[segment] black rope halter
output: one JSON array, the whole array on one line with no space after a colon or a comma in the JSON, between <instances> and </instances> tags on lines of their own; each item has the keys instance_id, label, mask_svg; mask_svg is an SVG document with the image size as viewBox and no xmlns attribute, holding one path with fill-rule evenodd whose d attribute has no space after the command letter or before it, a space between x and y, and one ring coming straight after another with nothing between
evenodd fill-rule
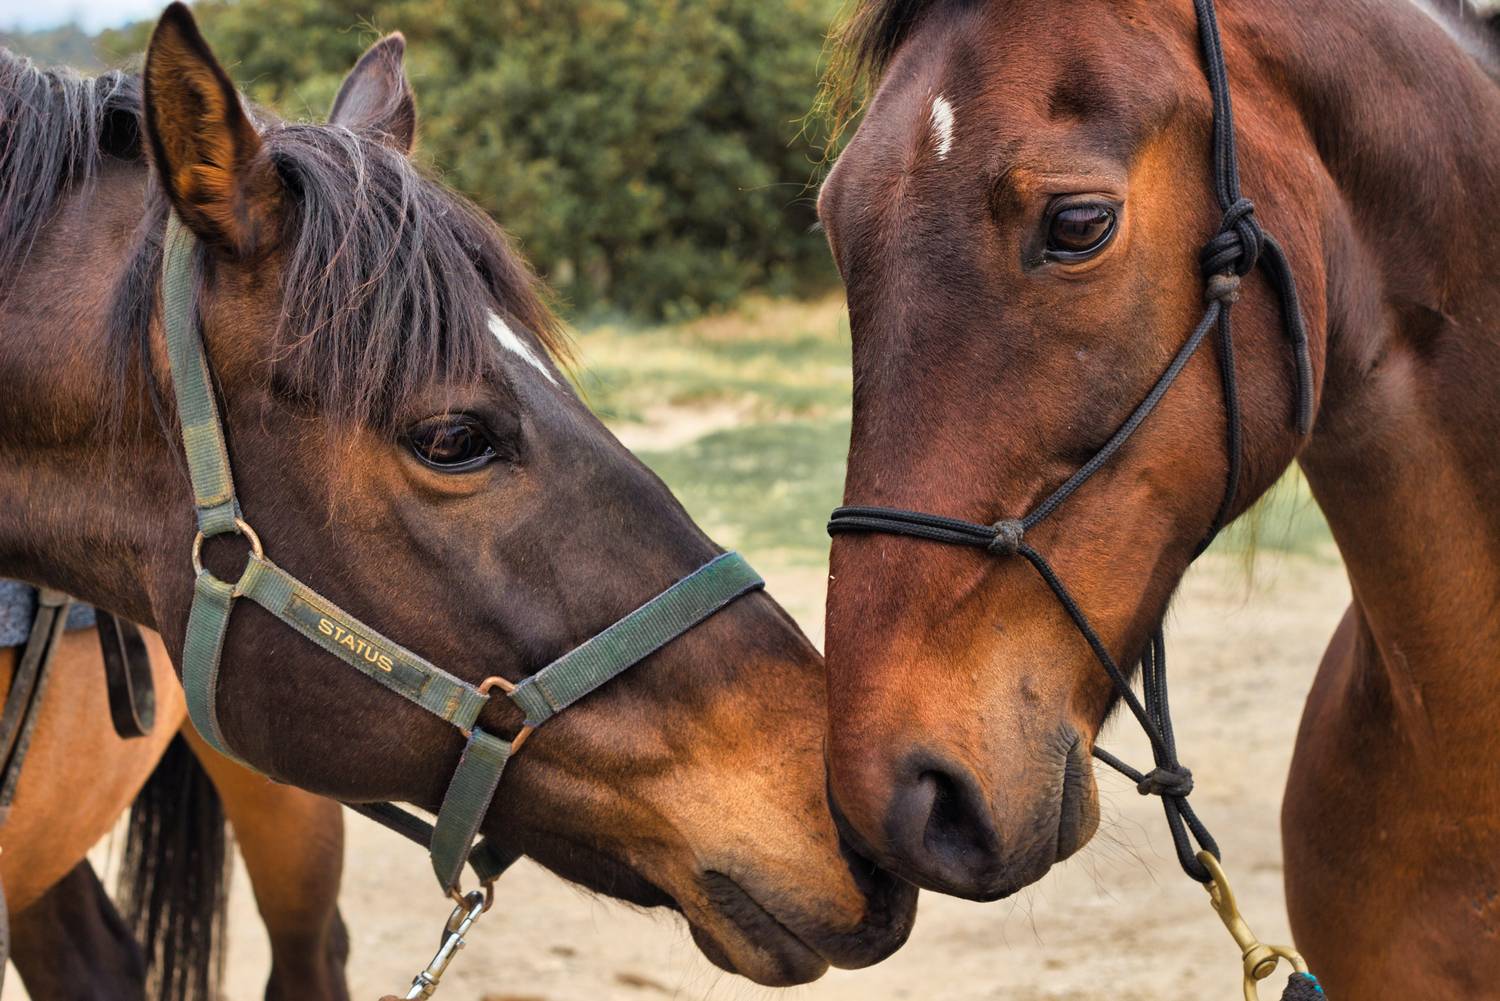
<instances>
[{"instance_id":1,"label":"black rope halter","mask_svg":"<svg viewBox=\"0 0 1500 1001\"><path fill-rule=\"evenodd\" d=\"M1193 786L1191 772L1179 761L1170 713L1163 628L1159 623L1142 658L1142 695L1137 697L1127 677L1047 559L1025 541L1028 532L1055 511L1115 455L1153 411L1212 330L1217 330L1227 432L1228 470L1223 498L1192 558L1200 556L1226 523L1238 492L1242 461L1240 406L1236 381L1231 309L1239 297L1241 279L1259 264L1279 299L1284 328L1292 349L1295 374L1293 426L1300 437L1310 433L1313 414L1313 383L1307 339L1294 278L1282 248L1257 222L1252 202L1241 194L1230 91L1213 0L1195 0L1201 46L1213 105L1212 153L1216 196L1223 213L1219 229L1201 251L1207 305L1201 320L1147 395L1096 454L1025 516L985 525L910 510L852 506L836 509L827 527L830 534L881 532L979 548L1000 557L1019 555L1032 565L1060 602L1150 740L1155 767L1144 773L1096 746L1093 755L1132 780L1142 794L1160 796L1181 866L1195 881L1210 883L1211 873L1196 857L1195 843L1218 859L1219 847L1187 801Z\"/></svg>"}]
</instances>

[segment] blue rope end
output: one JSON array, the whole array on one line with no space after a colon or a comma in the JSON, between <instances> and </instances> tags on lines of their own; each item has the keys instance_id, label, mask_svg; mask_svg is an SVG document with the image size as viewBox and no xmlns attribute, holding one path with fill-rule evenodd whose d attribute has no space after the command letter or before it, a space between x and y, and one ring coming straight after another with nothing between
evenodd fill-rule
<instances>
[{"instance_id":1,"label":"blue rope end","mask_svg":"<svg viewBox=\"0 0 1500 1001\"><path fill-rule=\"evenodd\" d=\"M1324 991L1316 977L1310 974L1293 973L1282 996L1282 1001L1322 1001L1325 997Z\"/></svg>"}]
</instances>

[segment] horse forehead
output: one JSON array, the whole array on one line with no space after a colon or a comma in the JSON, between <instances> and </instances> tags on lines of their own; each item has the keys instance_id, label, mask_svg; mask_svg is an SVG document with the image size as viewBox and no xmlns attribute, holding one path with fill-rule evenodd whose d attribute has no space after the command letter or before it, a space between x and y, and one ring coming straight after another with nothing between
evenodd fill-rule
<instances>
[{"instance_id":1,"label":"horse forehead","mask_svg":"<svg viewBox=\"0 0 1500 1001\"><path fill-rule=\"evenodd\" d=\"M498 314L491 312L488 318L489 330L508 357L519 360L527 367L544 377L546 381L555 386L559 385L558 381L551 370L529 340L521 336Z\"/></svg>"},{"instance_id":2,"label":"horse forehead","mask_svg":"<svg viewBox=\"0 0 1500 1001\"><path fill-rule=\"evenodd\" d=\"M864 119L825 184L824 191L845 186L879 194L880 205L894 211L913 196L949 191L980 178L1023 186L1032 178L1066 171L1076 160L1118 159L1128 154L1142 122L1157 117L1136 104L1159 103L1154 99L1121 99L1121 85L1103 60L1083 65L1051 50L1034 53L1013 38L1002 52L979 58L972 53L978 41L958 24L929 37L917 36L897 55ZM1043 68L1037 60L1051 61L1052 68ZM820 198L820 212L832 200Z\"/></svg>"}]
</instances>

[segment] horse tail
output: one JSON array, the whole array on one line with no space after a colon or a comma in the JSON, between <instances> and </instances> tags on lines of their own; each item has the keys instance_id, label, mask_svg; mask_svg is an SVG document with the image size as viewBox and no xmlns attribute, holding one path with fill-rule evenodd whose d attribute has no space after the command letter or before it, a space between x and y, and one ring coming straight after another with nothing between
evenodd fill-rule
<instances>
[{"instance_id":1,"label":"horse tail","mask_svg":"<svg viewBox=\"0 0 1500 1001\"><path fill-rule=\"evenodd\" d=\"M225 819L218 793L180 733L172 739L164 755L131 806L119 883L125 918L146 956L149 996L164 1001L215 1001L223 973L224 916L229 874Z\"/></svg>"}]
</instances>

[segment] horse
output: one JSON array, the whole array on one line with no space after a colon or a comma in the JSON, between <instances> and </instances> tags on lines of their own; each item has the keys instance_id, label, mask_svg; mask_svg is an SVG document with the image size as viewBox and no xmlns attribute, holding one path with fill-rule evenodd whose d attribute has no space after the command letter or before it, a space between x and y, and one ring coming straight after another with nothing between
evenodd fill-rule
<instances>
[{"instance_id":1,"label":"horse","mask_svg":"<svg viewBox=\"0 0 1500 1001\"><path fill-rule=\"evenodd\" d=\"M679 911L704 955L722 968L770 986L808 982L832 965L862 967L894 951L911 929L916 890L858 857L840 835L828 806L822 750L824 683L821 658L790 617L751 583L669 635L649 638L636 626L660 624L659 600L682 601L732 567L661 482L608 432L568 386L564 337L531 270L491 219L413 162L417 117L400 34L377 41L345 79L326 124L287 123L244 102L183 4L169 6L156 26L142 72L81 80L43 73L9 56L0 65L0 99L5 102L0 338L0 574L49 586L160 632L202 734L271 778L356 805L399 801L438 813L438 828L392 820L432 848L441 889L477 918L485 893L460 894L461 847L482 833L487 875L522 853L584 887L639 905ZM626 625L634 670L593 694L552 696L553 669L602 655L618 672L618 627ZM472 826L443 825L454 801Z\"/></svg>"},{"instance_id":2,"label":"horse","mask_svg":"<svg viewBox=\"0 0 1500 1001\"><path fill-rule=\"evenodd\" d=\"M156 724L146 736L123 740L110 726L100 644L91 630L78 630L61 638L13 805L0 828L0 877L11 911L11 956L32 1001L90 997L142 999L149 995L169 1001L211 997L220 944L215 925L225 899L227 814L270 940L272 957L265 998L346 1001L347 936L337 905L343 850L342 808L331 800L267 780L209 748L187 722L182 692L159 636L146 633L156 695ZM110 830L127 806L132 812L125 831L121 878L126 915L121 917L84 856ZM17 657L14 650L0 648L0 674L8 689Z\"/></svg>"},{"instance_id":3,"label":"horse","mask_svg":"<svg viewBox=\"0 0 1500 1001\"><path fill-rule=\"evenodd\" d=\"M831 798L860 852L924 888L984 901L1012 894L1082 848L1100 822L1091 753L1120 690L1100 664L1158 666L1154 635L1185 569L1218 524L1245 511L1297 461L1347 563L1353 599L1325 654L1304 712L1282 814L1287 902L1296 940L1332 998L1495 998L1500 976L1500 788L1494 767L1500 675L1489 667L1500 632L1500 515L1484 500L1500 487L1493 402L1500 377L1500 88L1492 44L1477 31L1412 0L1222 2L1222 55L1234 101L1220 109L1201 1L863 0L836 35L828 104L844 122L863 103L863 118L821 186L819 214L847 290L853 337L853 416L842 528L832 542L826 630ZM1170 371L1206 310L1223 317L1237 297L1233 330ZM1141 775L1143 791L1185 802L1189 774ZM1154 386L1170 386L1144 420L1128 423ZM1060 491L1067 503L1023 520Z\"/></svg>"}]
</instances>

